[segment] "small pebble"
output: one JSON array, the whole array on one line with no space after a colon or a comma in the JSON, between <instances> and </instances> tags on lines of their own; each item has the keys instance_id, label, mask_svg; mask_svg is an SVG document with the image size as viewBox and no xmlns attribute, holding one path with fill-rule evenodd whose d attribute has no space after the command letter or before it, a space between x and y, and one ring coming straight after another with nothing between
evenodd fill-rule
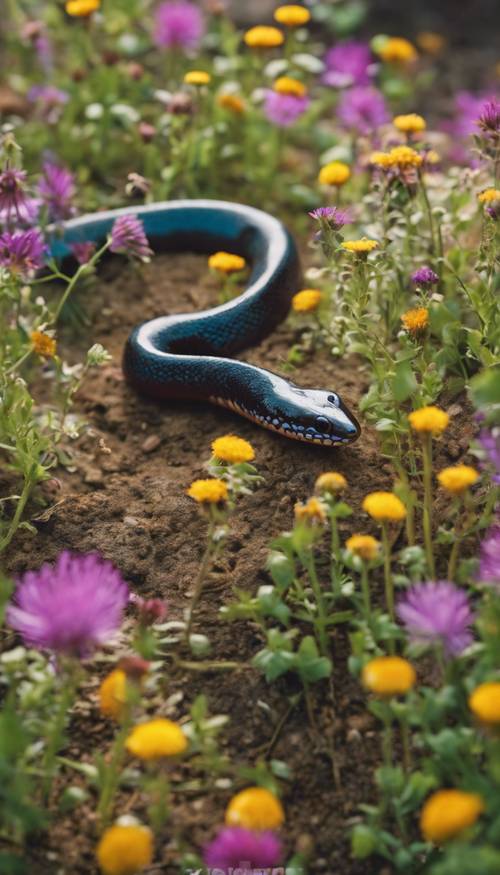
<instances>
[{"instance_id":1,"label":"small pebble","mask_svg":"<svg viewBox=\"0 0 500 875\"><path fill-rule=\"evenodd\" d=\"M150 453L157 449L161 442L161 438L157 435L153 434L148 436L142 443L141 448L144 453Z\"/></svg>"}]
</instances>

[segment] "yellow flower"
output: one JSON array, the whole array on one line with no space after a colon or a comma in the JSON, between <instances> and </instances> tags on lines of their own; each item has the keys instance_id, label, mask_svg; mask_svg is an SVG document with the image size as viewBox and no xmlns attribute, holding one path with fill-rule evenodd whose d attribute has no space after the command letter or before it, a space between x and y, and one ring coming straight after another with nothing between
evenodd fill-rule
<instances>
[{"instance_id":1,"label":"yellow flower","mask_svg":"<svg viewBox=\"0 0 500 875\"><path fill-rule=\"evenodd\" d=\"M421 166L423 162L422 156L411 147L402 145L392 148L388 154L388 166L396 166L399 168L405 168L410 166L417 167Z\"/></svg>"},{"instance_id":2,"label":"yellow flower","mask_svg":"<svg viewBox=\"0 0 500 875\"><path fill-rule=\"evenodd\" d=\"M255 457L255 453L252 445L247 441L235 435L226 435L215 439L212 443L212 451L215 457L222 461L232 464L246 462L251 462Z\"/></svg>"},{"instance_id":3,"label":"yellow flower","mask_svg":"<svg viewBox=\"0 0 500 875\"><path fill-rule=\"evenodd\" d=\"M99 866L104 875L134 875L145 867L151 864L153 856L153 836L151 830L144 826L138 825L121 826L117 824L107 829L103 834L98 844L96 854Z\"/></svg>"},{"instance_id":4,"label":"yellow flower","mask_svg":"<svg viewBox=\"0 0 500 875\"><path fill-rule=\"evenodd\" d=\"M252 830L273 830L278 828L283 824L285 817L283 808L278 798L267 789L260 787L250 787L236 794L230 801L225 814L225 821L227 825L241 827Z\"/></svg>"},{"instance_id":5,"label":"yellow flower","mask_svg":"<svg viewBox=\"0 0 500 875\"><path fill-rule=\"evenodd\" d=\"M208 85L211 80L210 74L204 71L198 70L193 70L187 72L184 76L184 83L195 86L201 86Z\"/></svg>"},{"instance_id":6,"label":"yellow flower","mask_svg":"<svg viewBox=\"0 0 500 875\"><path fill-rule=\"evenodd\" d=\"M121 669L115 669L106 676L101 683L99 689L99 707L102 714L115 720L119 720L123 714L127 697L127 680L126 673Z\"/></svg>"},{"instance_id":7,"label":"yellow flower","mask_svg":"<svg viewBox=\"0 0 500 875\"><path fill-rule=\"evenodd\" d=\"M250 28L244 35L244 41L250 48L273 48L282 45L284 41L284 35L277 27L260 25Z\"/></svg>"},{"instance_id":8,"label":"yellow flower","mask_svg":"<svg viewBox=\"0 0 500 875\"><path fill-rule=\"evenodd\" d=\"M418 56L416 48L407 39L398 37L391 37L385 41L377 51L382 60L387 62L394 63L409 64L416 60Z\"/></svg>"},{"instance_id":9,"label":"yellow flower","mask_svg":"<svg viewBox=\"0 0 500 875\"><path fill-rule=\"evenodd\" d=\"M364 499L361 507L374 519L382 522L403 520L406 516L406 509L404 504L394 493L382 491L376 491L367 495Z\"/></svg>"},{"instance_id":10,"label":"yellow flower","mask_svg":"<svg viewBox=\"0 0 500 875\"><path fill-rule=\"evenodd\" d=\"M445 468L437 474L437 478L441 486L447 491L453 494L458 495L462 494L479 479L479 474L473 467L465 465L458 465Z\"/></svg>"},{"instance_id":11,"label":"yellow flower","mask_svg":"<svg viewBox=\"0 0 500 875\"><path fill-rule=\"evenodd\" d=\"M401 115L396 116L393 120L394 125L401 133L415 133L424 131L426 128L426 123L423 117L412 112L411 114Z\"/></svg>"},{"instance_id":12,"label":"yellow flower","mask_svg":"<svg viewBox=\"0 0 500 875\"><path fill-rule=\"evenodd\" d=\"M379 246L378 241L363 238L359 240L346 241L341 244L342 248L347 251L359 254L366 254L372 251Z\"/></svg>"},{"instance_id":13,"label":"yellow flower","mask_svg":"<svg viewBox=\"0 0 500 875\"><path fill-rule=\"evenodd\" d=\"M444 37L437 33L429 31L424 31L417 34L416 41L419 48L424 52L431 55L437 55L443 50L446 44Z\"/></svg>"},{"instance_id":14,"label":"yellow flower","mask_svg":"<svg viewBox=\"0 0 500 875\"><path fill-rule=\"evenodd\" d=\"M377 166L384 167L388 167L392 165L392 160L390 154L385 152L379 151L375 151L370 154L369 159L370 164Z\"/></svg>"},{"instance_id":15,"label":"yellow flower","mask_svg":"<svg viewBox=\"0 0 500 875\"><path fill-rule=\"evenodd\" d=\"M307 92L307 88L301 81L288 76L282 76L275 80L272 88L278 93L292 95L299 97L303 97Z\"/></svg>"},{"instance_id":16,"label":"yellow flower","mask_svg":"<svg viewBox=\"0 0 500 875\"><path fill-rule=\"evenodd\" d=\"M187 491L187 495L199 503L210 503L212 504L226 501L228 496L228 489L226 484L223 480L212 478L214 479L202 479L196 480L192 483Z\"/></svg>"},{"instance_id":17,"label":"yellow flower","mask_svg":"<svg viewBox=\"0 0 500 875\"><path fill-rule=\"evenodd\" d=\"M48 358L54 357L57 345L55 340L47 334L41 331L36 330L31 333L30 337L33 349L38 355Z\"/></svg>"},{"instance_id":18,"label":"yellow flower","mask_svg":"<svg viewBox=\"0 0 500 875\"><path fill-rule=\"evenodd\" d=\"M430 150L426 150L423 156L424 164L427 165L434 165L439 164L441 160L441 156L437 151L433 149L428 149Z\"/></svg>"},{"instance_id":19,"label":"yellow flower","mask_svg":"<svg viewBox=\"0 0 500 875\"><path fill-rule=\"evenodd\" d=\"M274 19L280 24L291 27L300 26L309 22L311 17L309 10L302 6L293 4L294 5L284 5L277 8L274 13Z\"/></svg>"},{"instance_id":20,"label":"yellow flower","mask_svg":"<svg viewBox=\"0 0 500 875\"><path fill-rule=\"evenodd\" d=\"M66 12L73 17L87 17L100 8L100 0L68 0L65 6Z\"/></svg>"},{"instance_id":21,"label":"yellow flower","mask_svg":"<svg viewBox=\"0 0 500 875\"><path fill-rule=\"evenodd\" d=\"M348 165L343 162L338 161L334 161L327 164L320 169L318 179L319 183L325 185L340 186L347 182L351 175L351 171Z\"/></svg>"},{"instance_id":22,"label":"yellow flower","mask_svg":"<svg viewBox=\"0 0 500 875\"><path fill-rule=\"evenodd\" d=\"M241 256L223 251L219 251L210 256L208 260L208 265L210 269L216 270L222 273L230 273L242 271L246 265L245 259Z\"/></svg>"},{"instance_id":23,"label":"yellow flower","mask_svg":"<svg viewBox=\"0 0 500 875\"><path fill-rule=\"evenodd\" d=\"M371 561L376 558L379 553L380 547L380 543L377 539L370 535L357 534L350 537L346 542L346 548L355 555L365 561Z\"/></svg>"},{"instance_id":24,"label":"yellow flower","mask_svg":"<svg viewBox=\"0 0 500 875\"><path fill-rule=\"evenodd\" d=\"M409 414L408 418L411 426L416 432L425 434L429 433L435 436L439 436L447 427L449 423L449 417L447 413L436 406L430 405L419 409Z\"/></svg>"},{"instance_id":25,"label":"yellow flower","mask_svg":"<svg viewBox=\"0 0 500 875\"><path fill-rule=\"evenodd\" d=\"M309 312L318 308L322 298L322 292L315 289L304 289L295 294L292 299L292 307L295 312Z\"/></svg>"},{"instance_id":26,"label":"yellow flower","mask_svg":"<svg viewBox=\"0 0 500 875\"><path fill-rule=\"evenodd\" d=\"M482 797L477 794L454 789L440 790L432 794L423 806L420 819L420 828L425 839L436 844L440 844L454 838L476 822L485 807Z\"/></svg>"},{"instance_id":27,"label":"yellow flower","mask_svg":"<svg viewBox=\"0 0 500 875\"><path fill-rule=\"evenodd\" d=\"M319 493L326 493L335 494L341 492L347 488L347 480L343 475L337 472L332 471L330 472L326 472L318 476L315 485L315 490Z\"/></svg>"},{"instance_id":28,"label":"yellow flower","mask_svg":"<svg viewBox=\"0 0 500 875\"><path fill-rule=\"evenodd\" d=\"M500 723L500 682L491 681L480 684L471 694L468 701L469 707L475 716L483 723L495 725Z\"/></svg>"},{"instance_id":29,"label":"yellow flower","mask_svg":"<svg viewBox=\"0 0 500 875\"><path fill-rule=\"evenodd\" d=\"M155 760L165 757L177 755L185 751L188 745L187 739L180 725L165 718L158 718L136 725L126 739L125 745L130 754L143 760Z\"/></svg>"},{"instance_id":30,"label":"yellow flower","mask_svg":"<svg viewBox=\"0 0 500 875\"><path fill-rule=\"evenodd\" d=\"M217 101L220 106L236 114L243 114L245 110L245 104L243 100L240 96L230 93L223 93L218 96Z\"/></svg>"},{"instance_id":31,"label":"yellow flower","mask_svg":"<svg viewBox=\"0 0 500 875\"><path fill-rule=\"evenodd\" d=\"M500 200L500 190L493 188L489 188L479 193L477 197L480 203L486 203L488 204Z\"/></svg>"},{"instance_id":32,"label":"yellow flower","mask_svg":"<svg viewBox=\"0 0 500 875\"><path fill-rule=\"evenodd\" d=\"M313 524L318 523L323 524L326 520L326 515L324 507L318 499L312 496L306 503L296 503L294 509L296 521L300 522L305 521Z\"/></svg>"},{"instance_id":33,"label":"yellow flower","mask_svg":"<svg viewBox=\"0 0 500 875\"><path fill-rule=\"evenodd\" d=\"M423 333L429 324L429 312L427 308L423 307L407 310L401 317L401 319L404 328L408 333L416 336Z\"/></svg>"},{"instance_id":34,"label":"yellow flower","mask_svg":"<svg viewBox=\"0 0 500 875\"><path fill-rule=\"evenodd\" d=\"M393 696L406 693L412 688L416 681L416 674L412 665L406 660L397 656L382 656L370 660L364 667L362 673L362 682L367 689L380 696Z\"/></svg>"}]
</instances>

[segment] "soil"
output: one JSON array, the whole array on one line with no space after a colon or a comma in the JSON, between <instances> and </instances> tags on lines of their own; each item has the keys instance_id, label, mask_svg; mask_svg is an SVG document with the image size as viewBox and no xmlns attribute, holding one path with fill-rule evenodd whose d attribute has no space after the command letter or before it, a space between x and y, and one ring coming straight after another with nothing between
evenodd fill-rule
<instances>
[{"instance_id":1,"label":"soil","mask_svg":"<svg viewBox=\"0 0 500 875\"><path fill-rule=\"evenodd\" d=\"M72 337L69 327L61 344L70 360L78 360L91 343L100 342L113 354L113 361L85 383L77 398L76 412L87 419L91 429L72 448L75 472L58 469L45 491L49 506L36 516L37 535L21 530L8 556L9 572L17 573L55 559L61 550L99 551L119 567L135 593L167 599L170 619L181 619L203 551L206 527L195 503L184 494L191 480L204 475L203 462L209 457L211 440L231 431L253 442L258 468L265 482L253 495L243 498L235 511L227 549L211 577L198 612L195 630L210 636L212 659L241 661L243 668L228 672L175 670L165 678L165 691L156 710L175 719L184 717L195 697L202 692L207 696L211 714L229 714L230 721L221 736L221 746L236 764L254 763L263 755L285 761L291 767L291 779L282 783L287 820L285 835L287 851L310 845L310 872L343 875L388 875L387 864L351 861L347 835L359 814L359 804L374 799L373 770L379 760L380 740L360 686L347 669L349 647L345 630L338 626L332 638L336 711L334 727L328 691L320 686L314 691L314 715L319 731L312 731L302 702L291 711L271 751L268 746L297 686L285 679L270 685L248 663L264 643L259 629L249 622L222 623L218 615L219 606L230 601L233 586L251 593L268 580L264 567L270 540L292 524L294 502L308 498L318 474L331 468L342 472L349 481L347 499L356 512L340 526L342 535L369 530L360 502L369 490L391 488L394 472L380 456L374 433L365 426L359 443L335 451L302 445L265 431L221 408L185 403L160 404L140 398L125 384L120 367L121 350L132 326L147 318L214 305L218 286L207 270L204 256L160 255L139 270L112 259L103 266L99 285L81 302L91 314L92 327ZM31 875L95 875L93 800L73 814L58 816L50 831L31 847ZM356 359L335 360L324 350L307 359L293 377L300 384L333 388L355 408L368 382ZM176 799L172 814L177 830L191 846L201 846L220 825L231 790L212 788L209 793ZM90 761L95 748L105 750L113 731L96 708L97 677L91 671L72 721L71 740L65 755L74 760ZM298 331L287 322L243 358L280 372ZM465 453L474 428L463 404L454 402L452 426L440 450L443 464L454 462ZM171 826L167 825L156 846L157 873L177 873ZM342 779L342 789L335 789L324 739L333 735ZM118 809L144 816L143 801L134 793L125 794ZM101 675L117 657L110 650L97 665ZM79 783L70 769L62 775L67 784Z\"/></svg>"}]
</instances>

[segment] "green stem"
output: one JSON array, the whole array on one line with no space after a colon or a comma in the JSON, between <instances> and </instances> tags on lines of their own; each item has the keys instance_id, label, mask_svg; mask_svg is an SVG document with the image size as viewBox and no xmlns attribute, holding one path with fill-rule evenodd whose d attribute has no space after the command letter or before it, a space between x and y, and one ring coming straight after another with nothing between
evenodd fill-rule
<instances>
[{"instance_id":1,"label":"green stem","mask_svg":"<svg viewBox=\"0 0 500 875\"><path fill-rule=\"evenodd\" d=\"M400 726L403 755L403 766L405 773L410 773L412 764L411 757L410 735L408 721L405 715L400 718Z\"/></svg>"},{"instance_id":2,"label":"green stem","mask_svg":"<svg viewBox=\"0 0 500 875\"><path fill-rule=\"evenodd\" d=\"M108 248L111 242L107 241L92 257L88 262L80 266L71 279L60 299L52 318L51 323L56 323L70 295L76 286L80 278L84 272L88 272L97 262Z\"/></svg>"},{"instance_id":3,"label":"green stem","mask_svg":"<svg viewBox=\"0 0 500 875\"><path fill-rule=\"evenodd\" d=\"M5 536L0 542L0 554L8 547L20 523L23 512L30 495L32 489L36 481L33 475L33 468L32 468L29 475L25 478L22 491L17 503L15 512Z\"/></svg>"},{"instance_id":4,"label":"green stem","mask_svg":"<svg viewBox=\"0 0 500 875\"><path fill-rule=\"evenodd\" d=\"M322 589L318 578L313 554L311 550L307 550L302 560L308 574L314 594L317 608L317 620L315 625L317 625L320 648L323 655L328 655L328 638L326 632L326 613Z\"/></svg>"},{"instance_id":5,"label":"green stem","mask_svg":"<svg viewBox=\"0 0 500 875\"><path fill-rule=\"evenodd\" d=\"M340 580L340 566L339 562L340 550L340 543L337 520L333 508L331 508L329 513L331 537L331 580L334 596L339 597L341 593Z\"/></svg>"},{"instance_id":6,"label":"green stem","mask_svg":"<svg viewBox=\"0 0 500 875\"><path fill-rule=\"evenodd\" d=\"M125 758L126 749L125 744L130 731L131 723L131 709L127 709L127 713L120 728L113 742L110 759L106 766L97 811L100 827L101 829L105 829L109 822L110 816L110 810L119 785L123 762Z\"/></svg>"},{"instance_id":7,"label":"green stem","mask_svg":"<svg viewBox=\"0 0 500 875\"><path fill-rule=\"evenodd\" d=\"M43 765L44 772L43 789L43 796L46 802L50 797L56 769L56 755L63 742L64 731L68 717L68 713L73 703L77 684L77 674L74 664L69 664L57 704L54 719L50 726L45 749Z\"/></svg>"},{"instance_id":8,"label":"green stem","mask_svg":"<svg viewBox=\"0 0 500 875\"><path fill-rule=\"evenodd\" d=\"M369 583L368 568L366 562L363 560L361 571L361 589L363 601L363 608L367 624L371 627L372 623L371 608L371 599Z\"/></svg>"},{"instance_id":9,"label":"green stem","mask_svg":"<svg viewBox=\"0 0 500 875\"><path fill-rule=\"evenodd\" d=\"M384 572L385 594L386 608L393 623L395 619L394 598L394 587L391 568L391 547L388 534L387 522L382 522L382 539L384 559Z\"/></svg>"},{"instance_id":10,"label":"green stem","mask_svg":"<svg viewBox=\"0 0 500 875\"><path fill-rule=\"evenodd\" d=\"M193 593L188 611L188 618L186 627L185 638L188 643L191 632L194 612L201 596L205 582L205 580L217 551L213 541L213 537L216 523L213 518L210 522L207 535L207 542L197 577L195 583Z\"/></svg>"},{"instance_id":11,"label":"green stem","mask_svg":"<svg viewBox=\"0 0 500 875\"><path fill-rule=\"evenodd\" d=\"M424 437L422 450L423 454L423 477L424 491L423 522L424 542L427 560L428 570L432 580L435 578L435 565L433 549L432 528L432 435L427 433Z\"/></svg>"}]
</instances>

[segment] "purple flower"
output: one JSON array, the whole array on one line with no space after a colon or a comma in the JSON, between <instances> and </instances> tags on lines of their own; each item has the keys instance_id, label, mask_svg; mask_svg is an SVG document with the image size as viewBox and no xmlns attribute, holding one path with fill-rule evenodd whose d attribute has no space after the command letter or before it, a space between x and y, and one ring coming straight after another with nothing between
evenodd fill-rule
<instances>
[{"instance_id":1,"label":"purple flower","mask_svg":"<svg viewBox=\"0 0 500 875\"><path fill-rule=\"evenodd\" d=\"M482 461L482 467L491 466L494 470L492 477L493 482L500 485L500 426L494 426L491 430L485 429L481 429L478 439L486 457Z\"/></svg>"},{"instance_id":2,"label":"purple flower","mask_svg":"<svg viewBox=\"0 0 500 875\"><path fill-rule=\"evenodd\" d=\"M43 266L45 258L46 246L41 232L37 229L24 230L12 232L6 231L0 234L0 265L6 268L14 274L19 274L23 277Z\"/></svg>"},{"instance_id":3,"label":"purple flower","mask_svg":"<svg viewBox=\"0 0 500 875\"><path fill-rule=\"evenodd\" d=\"M274 833L267 831L254 832L240 827L227 827L222 829L216 837L204 850L204 861L207 867L226 873L233 871L239 875L254 875L262 869L271 869L279 864L282 853L281 842Z\"/></svg>"},{"instance_id":4,"label":"purple flower","mask_svg":"<svg viewBox=\"0 0 500 875\"><path fill-rule=\"evenodd\" d=\"M368 135L390 119L383 95L375 87L367 87L357 87L350 89L342 94L337 110L337 117L345 127L362 135Z\"/></svg>"},{"instance_id":5,"label":"purple flower","mask_svg":"<svg viewBox=\"0 0 500 875\"><path fill-rule=\"evenodd\" d=\"M25 185L27 175L25 171L7 167L0 172L0 213L5 216L6 224L10 224L13 214L19 221L26 211L29 200L26 192Z\"/></svg>"},{"instance_id":6,"label":"purple flower","mask_svg":"<svg viewBox=\"0 0 500 875\"><path fill-rule=\"evenodd\" d=\"M320 207L308 213L310 217L317 221L322 225L326 225L333 230L336 231L340 230L344 225L348 224L353 220L348 210L341 210L335 206L333 207Z\"/></svg>"},{"instance_id":7,"label":"purple flower","mask_svg":"<svg viewBox=\"0 0 500 875\"><path fill-rule=\"evenodd\" d=\"M367 44L357 41L346 41L335 46L327 52L325 59L327 69L323 77L324 84L339 88L355 85L369 85L369 67L371 63L371 50Z\"/></svg>"},{"instance_id":8,"label":"purple flower","mask_svg":"<svg viewBox=\"0 0 500 875\"><path fill-rule=\"evenodd\" d=\"M414 284L425 288L429 288L433 285L439 283L439 278L435 272L428 267L424 266L416 270L411 276L411 280Z\"/></svg>"},{"instance_id":9,"label":"purple flower","mask_svg":"<svg viewBox=\"0 0 500 875\"><path fill-rule=\"evenodd\" d=\"M49 218L53 221L58 222L71 217L76 212L72 202L76 194L74 178L71 172L65 168L52 163L48 162L43 165L43 175L37 187L42 200L48 210Z\"/></svg>"},{"instance_id":10,"label":"purple flower","mask_svg":"<svg viewBox=\"0 0 500 875\"><path fill-rule=\"evenodd\" d=\"M152 253L145 234L142 222L132 215L125 215L116 219L112 227L111 236L110 251L117 253L123 253L139 259L143 261L148 261Z\"/></svg>"},{"instance_id":11,"label":"purple flower","mask_svg":"<svg viewBox=\"0 0 500 875\"><path fill-rule=\"evenodd\" d=\"M486 134L498 134L500 131L500 103L495 96L492 99L483 104L481 111L476 123Z\"/></svg>"},{"instance_id":12,"label":"purple flower","mask_svg":"<svg viewBox=\"0 0 500 875\"><path fill-rule=\"evenodd\" d=\"M168 2L161 3L156 10L155 17L154 39L156 44L162 48L173 48L177 47L187 50L194 50L198 47L204 32L204 23L202 14L198 6L185 0L168 0Z\"/></svg>"},{"instance_id":13,"label":"purple flower","mask_svg":"<svg viewBox=\"0 0 500 875\"><path fill-rule=\"evenodd\" d=\"M36 105L42 119L51 124L57 123L61 114L62 108L69 100L69 94L54 86L50 85L33 85L28 93L28 99Z\"/></svg>"},{"instance_id":14,"label":"purple flower","mask_svg":"<svg viewBox=\"0 0 500 875\"><path fill-rule=\"evenodd\" d=\"M21 636L26 645L68 655L88 656L96 646L107 641L119 628L129 595L128 587L115 567L97 554L76 555L64 550L59 556L55 565L44 564L38 571L27 572L19 581L12 601L7 608L6 620Z\"/></svg>"},{"instance_id":15,"label":"purple flower","mask_svg":"<svg viewBox=\"0 0 500 875\"><path fill-rule=\"evenodd\" d=\"M94 243L90 242L77 242L70 245L70 248L72 253L80 265L88 263L94 253L96 248Z\"/></svg>"},{"instance_id":16,"label":"purple flower","mask_svg":"<svg viewBox=\"0 0 500 875\"><path fill-rule=\"evenodd\" d=\"M264 105L264 112L268 120L279 127L290 127L307 110L310 104L310 99L306 96L301 96L279 93L273 90L266 90Z\"/></svg>"},{"instance_id":17,"label":"purple flower","mask_svg":"<svg viewBox=\"0 0 500 875\"><path fill-rule=\"evenodd\" d=\"M481 542L480 561L478 579L483 582L495 585L500 588L500 525L495 525L489 531L486 538Z\"/></svg>"},{"instance_id":18,"label":"purple flower","mask_svg":"<svg viewBox=\"0 0 500 875\"><path fill-rule=\"evenodd\" d=\"M459 655L473 640L470 628L473 621L473 615L465 592L449 581L438 581L417 584L411 587L397 605L397 614L405 625L412 642L418 644L441 644L448 656Z\"/></svg>"}]
</instances>

